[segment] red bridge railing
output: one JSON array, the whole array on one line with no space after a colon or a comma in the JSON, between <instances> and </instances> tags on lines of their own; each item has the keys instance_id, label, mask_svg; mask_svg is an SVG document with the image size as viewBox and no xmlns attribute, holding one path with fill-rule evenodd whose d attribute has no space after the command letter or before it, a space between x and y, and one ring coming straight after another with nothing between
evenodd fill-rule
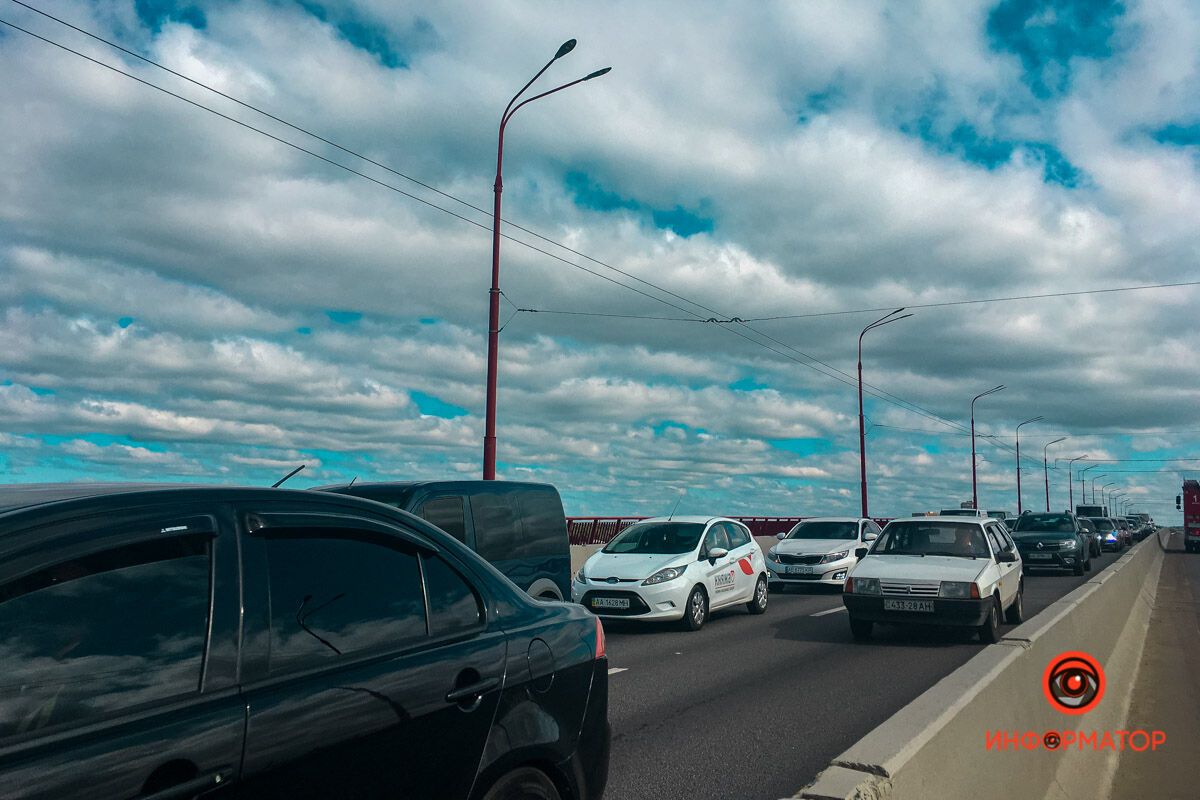
<instances>
[{"instance_id":1,"label":"red bridge railing","mask_svg":"<svg viewBox=\"0 0 1200 800\"><path fill-rule=\"evenodd\" d=\"M574 545L584 545L605 544L632 523L648 518L643 516L592 516L590 517L567 517L567 526L570 543ZM800 517L736 516L730 517L746 525L754 536L772 536L789 531L796 524L806 518ZM878 524L885 525L890 518L875 518Z\"/></svg>"}]
</instances>

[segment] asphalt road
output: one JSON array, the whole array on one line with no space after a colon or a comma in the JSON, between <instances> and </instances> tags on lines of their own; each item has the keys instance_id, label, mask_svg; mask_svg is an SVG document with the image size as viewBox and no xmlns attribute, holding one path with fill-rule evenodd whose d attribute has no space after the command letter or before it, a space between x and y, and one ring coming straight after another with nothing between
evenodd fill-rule
<instances>
[{"instance_id":1,"label":"asphalt road","mask_svg":"<svg viewBox=\"0 0 1200 800\"><path fill-rule=\"evenodd\" d=\"M610 664L610 720L614 731L607 800L769 798L787 798L813 779L830 760L979 651L982 645L969 633L880 626L869 643L853 642L840 595L815 587L799 587L771 595L767 613L753 617L741 608L716 612L700 632L622 621L605 623ZM1082 577L1058 573L1026 574L1025 610L1030 617L1116 560L1107 553Z\"/></svg>"}]
</instances>

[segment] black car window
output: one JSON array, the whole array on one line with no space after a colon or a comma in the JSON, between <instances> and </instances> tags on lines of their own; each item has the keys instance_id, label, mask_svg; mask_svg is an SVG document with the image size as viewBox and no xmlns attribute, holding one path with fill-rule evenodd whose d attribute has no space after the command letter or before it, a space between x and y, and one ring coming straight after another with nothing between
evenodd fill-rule
<instances>
[{"instance_id":1,"label":"black car window","mask_svg":"<svg viewBox=\"0 0 1200 800\"><path fill-rule=\"evenodd\" d=\"M270 673L308 669L366 653L392 651L424 640L427 634L424 596L417 553L405 543L388 537L364 538L363 532L332 529L307 529L275 532L267 539L271 613Z\"/></svg>"},{"instance_id":2,"label":"black car window","mask_svg":"<svg viewBox=\"0 0 1200 800\"><path fill-rule=\"evenodd\" d=\"M464 514L464 504L462 496L444 496L431 499L424 502L418 514L422 518L446 532L461 542L466 542L466 528Z\"/></svg>"},{"instance_id":3,"label":"black car window","mask_svg":"<svg viewBox=\"0 0 1200 800\"><path fill-rule=\"evenodd\" d=\"M730 545L730 549L735 549L749 544L751 540L749 532L737 523L724 523Z\"/></svg>"},{"instance_id":4,"label":"black car window","mask_svg":"<svg viewBox=\"0 0 1200 800\"><path fill-rule=\"evenodd\" d=\"M479 596L463 576L443 559L433 554L423 554L422 559L426 592L428 597L430 620L430 632L433 637L447 636L471 631L481 627L483 620L483 607Z\"/></svg>"},{"instance_id":5,"label":"black car window","mask_svg":"<svg viewBox=\"0 0 1200 800\"><path fill-rule=\"evenodd\" d=\"M211 540L205 535L158 538L66 561L0 585L0 740L67 723L84 723L199 690L210 606Z\"/></svg>"},{"instance_id":6,"label":"black car window","mask_svg":"<svg viewBox=\"0 0 1200 800\"><path fill-rule=\"evenodd\" d=\"M568 555L569 549L565 519L561 501L556 491L548 487L538 487L534 486L517 492L512 495L518 502L524 524L524 540L521 551L526 556Z\"/></svg>"},{"instance_id":7,"label":"black car window","mask_svg":"<svg viewBox=\"0 0 1200 800\"><path fill-rule=\"evenodd\" d=\"M713 549L716 548L730 549L730 543L726 532L723 525L718 523L711 526L706 535L702 555Z\"/></svg>"},{"instance_id":8,"label":"black car window","mask_svg":"<svg viewBox=\"0 0 1200 800\"><path fill-rule=\"evenodd\" d=\"M473 518L477 552L486 560L495 562L519 558L525 556L519 521L512 492L483 492L471 496L470 502Z\"/></svg>"}]
</instances>

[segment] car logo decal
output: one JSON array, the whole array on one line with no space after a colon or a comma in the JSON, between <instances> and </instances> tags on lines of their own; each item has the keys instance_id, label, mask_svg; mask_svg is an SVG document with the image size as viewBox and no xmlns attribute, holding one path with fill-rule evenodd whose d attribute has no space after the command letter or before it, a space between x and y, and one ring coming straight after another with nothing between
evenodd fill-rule
<instances>
[{"instance_id":1,"label":"car logo decal","mask_svg":"<svg viewBox=\"0 0 1200 800\"><path fill-rule=\"evenodd\" d=\"M610 577L606 579L606 582L610 584L615 584L619 582L619 579L615 577Z\"/></svg>"},{"instance_id":2,"label":"car logo decal","mask_svg":"<svg viewBox=\"0 0 1200 800\"><path fill-rule=\"evenodd\" d=\"M1042 542L1038 542L1036 546L1037 549L1040 550L1044 549L1044 545Z\"/></svg>"}]
</instances>

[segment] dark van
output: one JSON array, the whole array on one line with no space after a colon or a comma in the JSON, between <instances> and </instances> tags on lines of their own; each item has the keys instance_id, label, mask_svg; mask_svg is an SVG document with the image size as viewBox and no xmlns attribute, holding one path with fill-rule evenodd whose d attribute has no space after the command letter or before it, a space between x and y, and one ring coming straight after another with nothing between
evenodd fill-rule
<instances>
[{"instance_id":1,"label":"dark van","mask_svg":"<svg viewBox=\"0 0 1200 800\"><path fill-rule=\"evenodd\" d=\"M557 490L552 485L523 482L468 480L359 483L322 487L318 490L350 495L377 501L414 514L447 532L475 551L531 596L553 600L570 599L570 550L563 507Z\"/></svg>"}]
</instances>

